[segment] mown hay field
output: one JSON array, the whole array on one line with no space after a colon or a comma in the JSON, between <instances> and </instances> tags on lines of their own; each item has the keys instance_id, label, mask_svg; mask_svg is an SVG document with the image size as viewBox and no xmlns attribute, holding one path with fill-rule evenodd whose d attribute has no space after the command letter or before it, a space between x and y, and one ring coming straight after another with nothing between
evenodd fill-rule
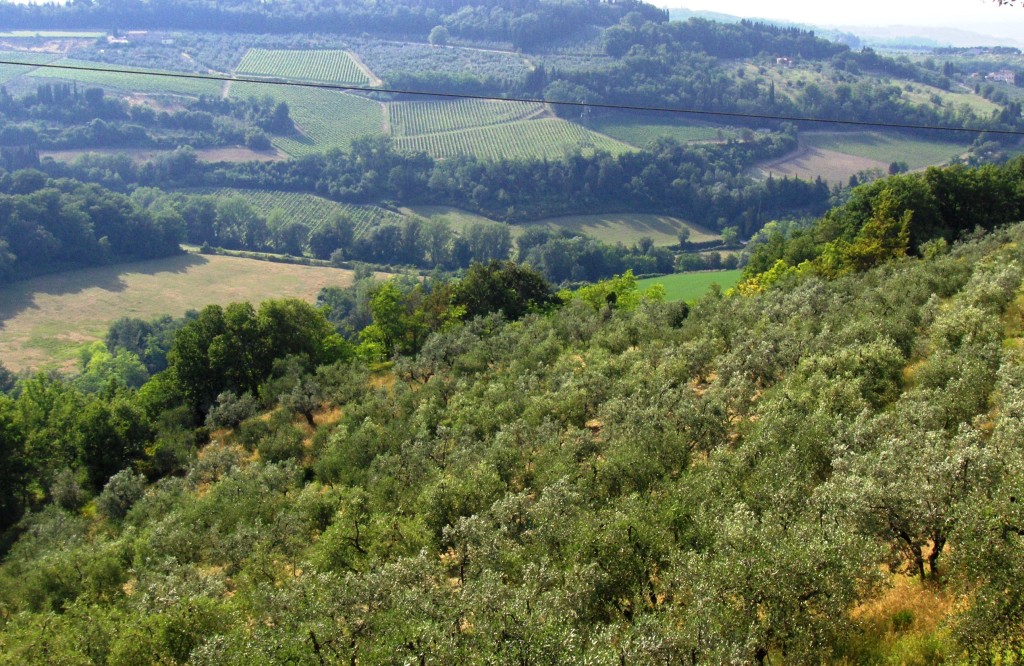
<instances>
[{"instance_id":1,"label":"mown hay field","mask_svg":"<svg viewBox=\"0 0 1024 666\"><path fill-rule=\"evenodd\" d=\"M284 264L224 256L186 254L163 259L93 268L48 275L6 285L0 289L0 361L11 370L35 369L55 366L65 370L74 368L80 347L103 337L111 323L121 317L153 318L165 314L180 316L190 309L199 309L211 303L224 305L237 301L261 302L273 298L294 297L312 302L323 286L345 286L352 282L352 272L341 269Z\"/></svg>"}]
</instances>

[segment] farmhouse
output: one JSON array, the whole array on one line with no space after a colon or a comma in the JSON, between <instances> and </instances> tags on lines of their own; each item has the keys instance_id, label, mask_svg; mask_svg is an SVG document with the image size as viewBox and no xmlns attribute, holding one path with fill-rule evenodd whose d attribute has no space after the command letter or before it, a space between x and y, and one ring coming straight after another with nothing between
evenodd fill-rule
<instances>
[{"instance_id":1,"label":"farmhouse","mask_svg":"<svg viewBox=\"0 0 1024 666\"><path fill-rule=\"evenodd\" d=\"M1015 83L1015 73L1011 70L1007 70L1000 70L990 73L985 77L987 81L1003 82L1011 85Z\"/></svg>"}]
</instances>

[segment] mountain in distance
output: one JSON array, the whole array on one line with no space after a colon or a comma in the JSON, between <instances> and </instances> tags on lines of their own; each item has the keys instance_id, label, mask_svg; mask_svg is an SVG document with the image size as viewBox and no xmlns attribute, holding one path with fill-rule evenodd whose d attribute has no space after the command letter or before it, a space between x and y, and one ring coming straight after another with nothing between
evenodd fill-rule
<instances>
[{"instance_id":1,"label":"mountain in distance","mask_svg":"<svg viewBox=\"0 0 1024 666\"><path fill-rule=\"evenodd\" d=\"M686 21L691 18L698 18L725 23L735 23L746 20L813 31L820 37L847 44L854 48L862 46L889 48L904 47L969 47L1008 46L1024 48L1024 39L998 34L996 26L991 27L992 32L982 32L955 28L901 25L857 26L823 26L794 21L785 21L755 17L742 17L718 12L680 8L670 10L670 20Z\"/></svg>"}]
</instances>

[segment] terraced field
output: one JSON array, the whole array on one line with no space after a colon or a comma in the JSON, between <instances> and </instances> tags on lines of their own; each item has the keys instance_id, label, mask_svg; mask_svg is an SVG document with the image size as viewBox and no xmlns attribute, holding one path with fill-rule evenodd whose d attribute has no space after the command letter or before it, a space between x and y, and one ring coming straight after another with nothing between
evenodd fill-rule
<instances>
[{"instance_id":1,"label":"terraced field","mask_svg":"<svg viewBox=\"0 0 1024 666\"><path fill-rule=\"evenodd\" d=\"M370 82L369 78L347 52L340 50L283 50L249 49L236 68L236 73L266 76L296 80L365 85Z\"/></svg>"},{"instance_id":2,"label":"terraced field","mask_svg":"<svg viewBox=\"0 0 1024 666\"><path fill-rule=\"evenodd\" d=\"M403 215L377 206L367 205L355 205L336 202L310 194L278 191L254 190L241 190L229 188L216 188L218 189L192 190L193 193L212 194L225 197L242 196L263 215L268 216L274 209L280 209L292 220L305 224L314 230L335 213L342 213L352 218L355 223L355 234L357 238L370 229L381 224L401 222Z\"/></svg>"},{"instance_id":3,"label":"terraced field","mask_svg":"<svg viewBox=\"0 0 1024 666\"><path fill-rule=\"evenodd\" d=\"M49 69L36 69L31 72L32 78L60 79L137 93L168 94L191 96L207 95L216 96L221 93L221 81L159 76L148 74L129 74L117 72ZM115 66L95 62L61 58L52 63L77 67L109 69ZM136 71L154 73L181 73L161 70L133 67Z\"/></svg>"},{"instance_id":4,"label":"terraced field","mask_svg":"<svg viewBox=\"0 0 1024 666\"><path fill-rule=\"evenodd\" d=\"M410 136L459 130L494 125L541 116L547 112L545 106L540 103L498 101L467 99L421 102L396 102L388 106L389 122L393 136Z\"/></svg>"},{"instance_id":5,"label":"terraced field","mask_svg":"<svg viewBox=\"0 0 1024 666\"><path fill-rule=\"evenodd\" d=\"M616 154L632 151L633 147L565 120L553 118L544 118L536 120L524 120L498 125L447 132L414 136L396 137L395 144L399 150L409 152L425 152L436 158L446 158L461 155L473 155L487 160L539 158L555 159L564 155L566 151L578 149L586 153L603 150Z\"/></svg>"},{"instance_id":6,"label":"terraced field","mask_svg":"<svg viewBox=\"0 0 1024 666\"><path fill-rule=\"evenodd\" d=\"M362 97L342 92L312 88L272 86L255 83L233 83L230 96L240 98L270 96L288 104L292 118L302 136L272 137L273 145L293 156L300 156L333 148L348 148L352 140L363 136L383 134L383 111L380 104Z\"/></svg>"}]
</instances>

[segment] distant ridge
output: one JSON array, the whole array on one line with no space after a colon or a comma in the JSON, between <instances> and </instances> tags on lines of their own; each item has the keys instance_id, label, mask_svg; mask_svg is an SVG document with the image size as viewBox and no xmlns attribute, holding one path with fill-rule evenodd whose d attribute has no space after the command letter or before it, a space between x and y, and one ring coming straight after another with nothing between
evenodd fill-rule
<instances>
[{"instance_id":1,"label":"distant ridge","mask_svg":"<svg viewBox=\"0 0 1024 666\"><path fill-rule=\"evenodd\" d=\"M712 11L681 8L669 10L671 20L685 21L691 18L699 18L726 23L736 23L745 20L785 27L793 27L813 31L822 38L847 44L854 48L865 46L887 48L914 47L929 48L936 47L1009 46L1024 48L1024 39L955 28L899 25L883 26L822 26L792 21L754 17L743 17Z\"/></svg>"}]
</instances>

